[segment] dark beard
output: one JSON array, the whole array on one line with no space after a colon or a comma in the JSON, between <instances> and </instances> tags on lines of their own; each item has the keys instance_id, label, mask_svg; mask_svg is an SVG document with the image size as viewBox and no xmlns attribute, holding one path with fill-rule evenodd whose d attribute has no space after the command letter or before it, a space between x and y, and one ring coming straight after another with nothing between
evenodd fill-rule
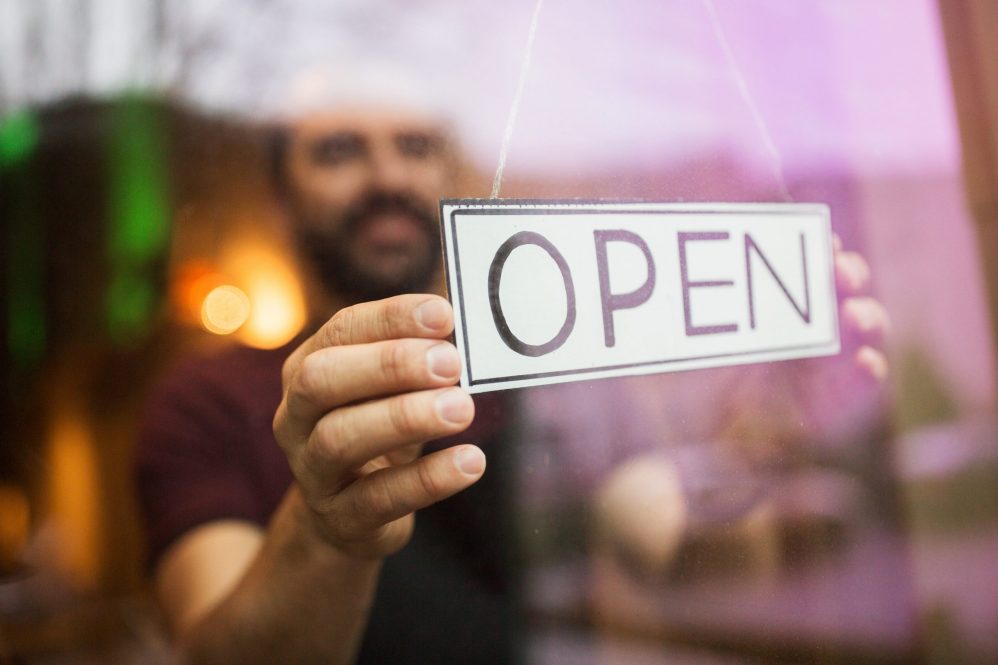
<instances>
[{"instance_id":1,"label":"dark beard","mask_svg":"<svg viewBox=\"0 0 998 665\"><path fill-rule=\"evenodd\" d=\"M346 210L342 224L333 225L334 232L320 225L300 223L295 224L295 238L298 250L303 258L308 261L314 273L328 293L351 302L365 302L402 294L428 290L441 258L441 250L438 225L434 216L412 196L396 193L373 192ZM417 218L427 238L427 251L404 269L390 275L371 269L350 252L351 238L371 215L401 213Z\"/></svg>"}]
</instances>

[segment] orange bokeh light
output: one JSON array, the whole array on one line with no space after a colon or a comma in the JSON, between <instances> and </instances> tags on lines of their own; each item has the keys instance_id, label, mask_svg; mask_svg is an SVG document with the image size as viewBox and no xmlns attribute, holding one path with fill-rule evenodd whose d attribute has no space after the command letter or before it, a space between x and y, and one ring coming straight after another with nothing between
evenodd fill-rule
<instances>
[{"instance_id":1,"label":"orange bokeh light","mask_svg":"<svg viewBox=\"0 0 998 665\"><path fill-rule=\"evenodd\" d=\"M231 334L240 328L249 320L253 308L250 299L244 291L231 284L222 284L214 288L205 295L200 308L201 322L204 328L210 332L222 335Z\"/></svg>"}]
</instances>

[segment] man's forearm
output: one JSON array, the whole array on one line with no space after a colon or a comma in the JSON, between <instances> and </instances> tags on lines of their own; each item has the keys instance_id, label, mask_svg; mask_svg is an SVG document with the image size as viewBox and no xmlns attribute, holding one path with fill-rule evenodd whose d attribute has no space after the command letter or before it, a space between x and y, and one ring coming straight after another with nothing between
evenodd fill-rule
<instances>
[{"instance_id":1,"label":"man's forearm","mask_svg":"<svg viewBox=\"0 0 998 665\"><path fill-rule=\"evenodd\" d=\"M309 522L308 509L296 489L288 492L270 524L264 543L250 567L230 594L182 633L180 643L191 663L294 663L303 662L348 663L356 654L373 599L381 564L380 560L348 557L318 538Z\"/></svg>"}]
</instances>

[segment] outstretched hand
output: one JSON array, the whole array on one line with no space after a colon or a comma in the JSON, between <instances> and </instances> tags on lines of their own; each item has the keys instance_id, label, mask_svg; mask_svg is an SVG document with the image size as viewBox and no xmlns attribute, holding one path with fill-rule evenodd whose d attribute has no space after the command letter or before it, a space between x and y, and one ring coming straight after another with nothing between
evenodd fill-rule
<instances>
[{"instance_id":1,"label":"outstretched hand","mask_svg":"<svg viewBox=\"0 0 998 665\"><path fill-rule=\"evenodd\" d=\"M282 375L284 395L274 419L274 435L283 449L317 531L324 540L350 556L380 558L401 549L411 536L413 512L457 493L479 480L485 469L485 455L474 445L460 445L419 457L424 442L461 432L471 424L475 407L468 393L454 386L460 375L460 360L455 347L445 340L453 329L453 311L445 299L429 295L404 295L342 309L286 360Z\"/></svg>"}]
</instances>

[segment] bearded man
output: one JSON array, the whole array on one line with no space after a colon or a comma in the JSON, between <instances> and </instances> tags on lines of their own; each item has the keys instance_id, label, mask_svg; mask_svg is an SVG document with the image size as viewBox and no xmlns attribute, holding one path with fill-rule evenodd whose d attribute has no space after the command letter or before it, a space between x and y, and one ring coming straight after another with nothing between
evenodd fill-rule
<instances>
[{"instance_id":1,"label":"bearded man","mask_svg":"<svg viewBox=\"0 0 998 665\"><path fill-rule=\"evenodd\" d=\"M499 662L511 659L511 592L499 528L504 523L500 468L493 462L489 480L455 501L426 512L413 539L413 513L467 488L484 475L485 457L481 449L452 439L471 425L477 405L456 386L461 366L456 350L447 340L453 326L451 306L442 297L440 247L436 218L437 199L454 191L455 155L443 126L434 118L412 112L372 107L305 114L274 133L274 175L305 269L313 279L309 300L314 320L325 321L310 338L273 351L233 348L215 357L195 359L174 372L151 399L139 448L139 489L147 519L157 592L169 623L187 657L196 662ZM499 399L479 400L478 419L465 437L495 450L502 434Z\"/></svg>"}]
</instances>

